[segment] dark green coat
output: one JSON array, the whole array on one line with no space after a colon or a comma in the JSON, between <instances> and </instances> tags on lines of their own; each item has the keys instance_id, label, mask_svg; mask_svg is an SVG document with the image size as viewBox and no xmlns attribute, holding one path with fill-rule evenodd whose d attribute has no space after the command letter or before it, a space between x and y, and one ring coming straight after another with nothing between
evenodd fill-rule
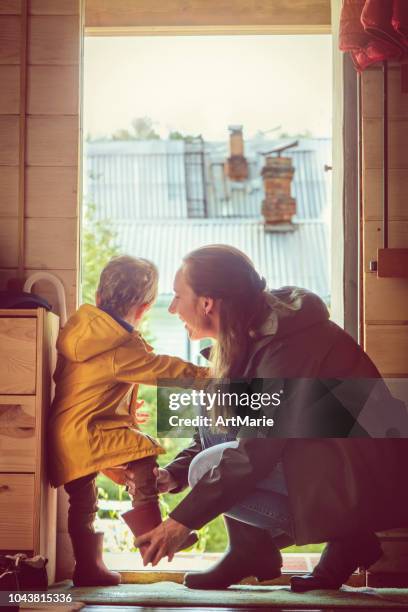
<instances>
[{"instance_id":1,"label":"dark green coat","mask_svg":"<svg viewBox=\"0 0 408 612\"><path fill-rule=\"evenodd\" d=\"M271 313L272 323L254 340L248 355L245 378L263 379L266 388L278 388L283 383L292 387L276 416L276 426L268 431L258 431L259 437L240 438L238 447L226 450L219 465L204 476L169 516L192 529L199 528L243 499L271 472L278 461L282 461L287 482L295 539L298 545L321 542L349 535L361 531L379 531L408 525L408 497L405 477L408 464L408 441L404 439L374 439L369 437L356 419L349 419L350 414L357 416L355 404L364 404L367 379L376 379L380 376L374 364L355 341L331 320L323 302L314 294L294 288L284 288L273 293L282 300L300 307L287 316L277 316ZM339 397L329 405L340 417L332 427L330 418L321 431L317 426L324 402L304 400L311 397L292 379L315 379L324 379L326 385L340 389ZM188 468L194 456L202 450L200 437L198 432L190 447L180 453L167 467L179 485L177 492L187 486ZM341 395L341 383L348 379L361 379L362 386L351 401L348 393ZM395 408L401 415L401 405L398 401ZM342 438L352 434L359 437Z\"/></svg>"}]
</instances>

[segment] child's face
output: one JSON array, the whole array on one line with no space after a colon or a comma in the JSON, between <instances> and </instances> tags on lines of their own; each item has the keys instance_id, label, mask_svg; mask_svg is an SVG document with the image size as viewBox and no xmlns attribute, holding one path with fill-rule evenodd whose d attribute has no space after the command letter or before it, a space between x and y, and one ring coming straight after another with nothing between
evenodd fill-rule
<instances>
[{"instance_id":1,"label":"child's face","mask_svg":"<svg viewBox=\"0 0 408 612\"><path fill-rule=\"evenodd\" d=\"M168 310L172 314L177 314L184 324L189 336L193 340L197 340L210 337L216 338L216 331L214 323L214 314L213 301L206 298L197 296L186 280L185 275L182 268L176 274L174 282L174 296Z\"/></svg>"}]
</instances>

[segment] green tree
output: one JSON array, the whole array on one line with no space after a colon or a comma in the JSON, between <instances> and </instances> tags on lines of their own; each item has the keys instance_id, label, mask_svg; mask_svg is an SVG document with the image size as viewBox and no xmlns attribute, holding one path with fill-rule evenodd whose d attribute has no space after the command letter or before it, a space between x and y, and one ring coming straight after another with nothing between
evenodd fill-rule
<instances>
[{"instance_id":1,"label":"green tree","mask_svg":"<svg viewBox=\"0 0 408 612\"><path fill-rule=\"evenodd\" d=\"M100 274L103 268L111 258L120 254L120 250L117 239L117 235L110 227L108 221L104 219L98 220L96 214L96 205L92 203L86 205L83 218L82 236L81 281L81 302L95 304L95 293L98 285Z\"/></svg>"},{"instance_id":2,"label":"green tree","mask_svg":"<svg viewBox=\"0 0 408 612\"><path fill-rule=\"evenodd\" d=\"M149 117L136 117L131 123L131 129L119 129L112 134L112 140L160 140L160 135L155 130L153 120Z\"/></svg>"},{"instance_id":3,"label":"green tree","mask_svg":"<svg viewBox=\"0 0 408 612\"><path fill-rule=\"evenodd\" d=\"M183 134L182 132L175 130L177 131L170 131L168 135L168 139L171 140L182 140L188 142L194 142L194 141L202 138L201 134L195 136L193 135L187 134Z\"/></svg>"}]
</instances>

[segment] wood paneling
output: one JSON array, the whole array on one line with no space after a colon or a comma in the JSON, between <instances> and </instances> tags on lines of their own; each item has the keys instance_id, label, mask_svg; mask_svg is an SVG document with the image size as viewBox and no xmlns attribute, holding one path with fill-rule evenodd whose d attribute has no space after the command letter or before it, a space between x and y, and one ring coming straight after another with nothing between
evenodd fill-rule
<instances>
[{"instance_id":1,"label":"wood paneling","mask_svg":"<svg viewBox=\"0 0 408 612\"><path fill-rule=\"evenodd\" d=\"M17 206L18 196L18 167L6 166L0 166L0 217L11 217L15 216L15 211Z\"/></svg>"},{"instance_id":2,"label":"wood paneling","mask_svg":"<svg viewBox=\"0 0 408 612\"><path fill-rule=\"evenodd\" d=\"M10 66L2 65L0 68L0 114L19 114L19 104L20 100L19 96L20 88L20 71L18 66Z\"/></svg>"},{"instance_id":3,"label":"wood paneling","mask_svg":"<svg viewBox=\"0 0 408 612\"><path fill-rule=\"evenodd\" d=\"M389 219L394 220L408 220L408 207L407 203L408 185L408 169L391 169L389 172ZM364 184L363 201L363 215L365 220L382 219L382 189L383 181L382 170L378 169L365 169L363 175Z\"/></svg>"},{"instance_id":4,"label":"wood paneling","mask_svg":"<svg viewBox=\"0 0 408 612\"><path fill-rule=\"evenodd\" d=\"M376 273L365 272L364 277L364 297L366 305L365 315L366 323L387 323L408 321L408 279L378 278Z\"/></svg>"},{"instance_id":5,"label":"wood paneling","mask_svg":"<svg viewBox=\"0 0 408 612\"><path fill-rule=\"evenodd\" d=\"M17 15L21 14L21 0L1 0L0 5L0 15Z\"/></svg>"},{"instance_id":6,"label":"wood paneling","mask_svg":"<svg viewBox=\"0 0 408 612\"><path fill-rule=\"evenodd\" d=\"M37 322L35 318L18 319L14 318L0 317L0 359L1 367L0 390L0 394L34 394L36 389L36 326Z\"/></svg>"},{"instance_id":7,"label":"wood paneling","mask_svg":"<svg viewBox=\"0 0 408 612\"><path fill-rule=\"evenodd\" d=\"M53 115L77 115L79 111L79 77L78 68L73 66L30 66L28 73L28 114Z\"/></svg>"},{"instance_id":8,"label":"wood paneling","mask_svg":"<svg viewBox=\"0 0 408 612\"><path fill-rule=\"evenodd\" d=\"M30 15L79 15L79 4L78 0L30 0Z\"/></svg>"},{"instance_id":9,"label":"wood paneling","mask_svg":"<svg viewBox=\"0 0 408 612\"><path fill-rule=\"evenodd\" d=\"M310 31L323 31L330 31L330 0L256 0L258 1L238 0L232 3L228 0L159 0L87 0L86 4L85 23L86 27L111 28L150 26L197 26L218 25L222 26L235 25L260 25L291 26L307 26Z\"/></svg>"},{"instance_id":10,"label":"wood paneling","mask_svg":"<svg viewBox=\"0 0 408 612\"><path fill-rule=\"evenodd\" d=\"M382 228L382 223L377 221L366 221L364 225L364 268L367 273L369 270L369 261L377 258L377 249L383 247ZM389 248L404 248L408 243L408 221L389 221Z\"/></svg>"},{"instance_id":11,"label":"wood paneling","mask_svg":"<svg viewBox=\"0 0 408 612\"><path fill-rule=\"evenodd\" d=\"M0 15L0 64L20 64L20 17L16 16L10 16Z\"/></svg>"},{"instance_id":12,"label":"wood paneling","mask_svg":"<svg viewBox=\"0 0 408 612\"><path fill-rule=\"evenodd\" d=\"M26 214L27 217L53 217L74 218L78 216L77 194L78 186L77 167L52 167L30 166L26 172L27 197Z\"/></svg>"},{"instance_id":13,"label":"wood paneling","mask_svg":"<svg viewBox=\"0 0 408 612\"><path fill-rule=\"evenodd\" d=\"M0 268L15 268L18 264L18 221L16 217L11 218L2 218L0 222Z\"/></svg>"},{"instance_id":14,"label":"wood paneling","mask_svg":"<svg viewBox=\"0 0 408 612\"><path fill-rule=\"evenodd\" d=\"M39 166L77 166L79 162L78 156L79 138L79 122L78 117L61 116L59 117L43 117L29 116L27 124L27 164Z\"/></svg>"},{"instance_id":15,"label":"wood paneling","mask_svg":"<svg viewBox=\"0 0 408 612\"><path fill-rule=\"evenodd\" d=\"M364 109L364 116L367 118L381 118L383 115L383 102L382 98L383 84L383 76L381 68L373 68L363 72L362 77L362 101ZM408 119L408 94L401 94L401 67L399 66L390 66L388 73L388 113L390 118L397 119L403 118Z\"/></svg>"},{"instance_id":16,"label":"wood paneling","mask_svg":"<svg viewBox=\"0 0 408 612\"><path fill-rule=\"evenodd\" d=\"M35 472L36 447L35 426L35 396L0 396L0 471L5 472Z\"/></svg>"},{"instance_id":17,"label":"wood paneling","mask_svg":"<svg viewBox=\"0 0 408 612\"><path fill-rule=\"evenodd\" d=\"M19 235L18 215L20 194L24 196L25 260L24 265L26 276L32 271L49 269L60 277L66 289L68 310L72 312L76 308L78 217L79 119L81 22L81 0L29 0L26 129L27 143L24 175L19 176L20 137L20 91L21 81L20 68L21 0L0 0L0 287L5 288L8 280L17 276ZM56 307L57 300L53 287L44 281L34 287Z\"/></svg>"},{"instance_id":18,"label":"wood paneling","mask_svg":"<svg viewBox=\"0 0 408 612\"><path fill-rule=\"evenodd\" d=\"M19 120L18 116L12 115L0 115L0 165L5 165L14 166L18 165L19 157Z\"/></svg>"},{"instance_id":19,"label":"wood paneling","mask_svg":"<svg viewBox=\"0 0 408 612\"><path fill-rule=\"evenodd\" d=\"M377 257L377 273L379 278L404 278L408 280L408 248L392 248L386 247L378 250Z\"/></svg>"},{"instance_id":20,"label":"wood paneling","mask_svg":"<svg viewBox=\"0 0 408 612\"><path fill-rule=\"evenodd\" d=\"M377 67L366 71L362 74L363 160L362 188L363 196L363 250L364 256L363 289L365 348L384 376L406 376L408 372L408 280L404 278L378 278L376 273L369 273L369 260L377 260L377 249L383 246L382 218L383 160L383 77L381 68ZM400 67L396 68L391 65L388 74L389 150L389 185L388 189L389 201L389 248L408 248L408 209L406 205L406 196L408 189L408 159L406 143L408 136L408 95L401 92L401 78Z\"/></svg>"},{"instance_id":21,"label":"wood paneling","mask_svg":"<svg viewBox=\"0 0 408 612\"><path fill-rule=\"evenodd\" d=\"M404 375L407 373L408 355L408 325L366 325L366 332L365 347L367 352L381 372L383 376Z\"/></svg>"},{"instance_id":22,"label":"wood paneling","mask_svg":"<svg viewBox=\"0 0 408 612\"><path fill-rule=\"evenodd\" d=\"M79 61L79 17L73 16L33 16L30 18L29 51L29 63L34 64L57 65L76 65Z\"/></svg>"},{"instance_id":23,"label":"wood paneling","mask_svg":"<svg viewBox=\"0 0 408 612\"><path fill-rule=\"evenodd\" d=\"M0 547L3 549L20 550L21 551L33 549L33 522L34 500L34 474L8 474L4 473L0 475Z\"/></svg>"},{"instance_id":24,"label":"wood paneling","mask_svg":"<svg viewBox=\"0 0 408 612\"><path fill-rule=\"evenodd\" d=\"M27 234L26 245L26 268L31 269L51 269L72 270L77 268L77 219L51 219L33 218L26 221Z\"/></svg>"},{"instance_id":25,"label":"wood paneling","mask_svg":"<svg viewBox=\"0 0 408 612\"><path fill-rule=\"evenodd\" d=\"M369 118L365 117L363 120L363 166L366 168L382 168L383 161L382 132L382 119L378 118ZM408 141L408 120L403 120L391 119L389 122L389 169L400 168L408 169L408 156L406 153L406 144Z\"/></svg>"},{"instance_id":26,"label":"wood paneling","mask_svg":"<svg viewBox=\"0 0 408 612\"><path fill-rule=\"evenodd\" d=\"M12 268L8 269L1 269L0 267L0 290L2 290L7 288L7 284L10 279L15 278L17 274L17 270Z\"/></svg>"}]
</instances>

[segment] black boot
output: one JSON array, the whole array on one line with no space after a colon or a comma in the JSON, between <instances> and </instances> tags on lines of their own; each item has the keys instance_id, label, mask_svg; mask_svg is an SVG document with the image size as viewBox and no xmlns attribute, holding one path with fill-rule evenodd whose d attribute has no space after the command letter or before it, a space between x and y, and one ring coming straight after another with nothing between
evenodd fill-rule
<instances>
[{"instance_id":1,"label":"black boot","mask_svg":"<svg viewBox=\"0 0 408 612\"><path fill-rule=\"evenodd\" d=\"M282 559L279 549L274 543L273 539L267 531L228 517L224 516L229 538L229 547L221 559L209 569L201 572L191 572L185 574L184 585L193 589L224 589L232 584L236 584L246 577L254 576L260 580L271 580L281 576Z\"/></svg>"},{"instance_id":2,"label":"black boot","mask_svg":"<svg viewBox=\"0 0 408 612\"><path fill-rule=\"evenodd\" d=\"M75 567L73 575L73 583L75 587L94 586L117 586L121 581L121 577L120 573L109 570L104 563L102 558L104 533L100 532L89 532L70 534L75 558Z\"/></svg>"},{"instance_id":3,"label":"black boot","mask_svg":"<svg viewBox=\"0 0 408 612\"><path fill-rule=\"evenodd\" d=\"M301 576L293 576L291 579L291 589L295 592L304 592L319 589L339 589L348 579L353 572L359 567L368 568L382 556L382 550L380 544L374 533L347 539L332 541L327 544L321 556L319 563L314 569L312 573Z\"/></svg>"}]
</instances>

